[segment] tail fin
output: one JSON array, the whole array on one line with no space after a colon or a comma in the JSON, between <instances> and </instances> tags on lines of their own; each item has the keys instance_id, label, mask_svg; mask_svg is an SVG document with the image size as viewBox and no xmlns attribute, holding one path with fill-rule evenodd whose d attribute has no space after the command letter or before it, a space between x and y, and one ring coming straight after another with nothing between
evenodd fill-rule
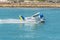
<instances>
[{"instance_id":1,"label":"tail fin","mask_svg":"<svg viewBox=\"0 0 60 40\"><path fill-rule=\"evenodd\" d=\"M22 21L23 20L21 16L19 16L20 21Z\"/></svg>"},{"instance_id":2,"label":"tail fin","mask_svg":"<svg viewBox=\"0 0 60 40\"><path fill-rule=\"evenodd\" d=\"M19 16L19 17L21 21L26 19L24 18L26 17L21 16Z\"/></svg>"}]
</instances>

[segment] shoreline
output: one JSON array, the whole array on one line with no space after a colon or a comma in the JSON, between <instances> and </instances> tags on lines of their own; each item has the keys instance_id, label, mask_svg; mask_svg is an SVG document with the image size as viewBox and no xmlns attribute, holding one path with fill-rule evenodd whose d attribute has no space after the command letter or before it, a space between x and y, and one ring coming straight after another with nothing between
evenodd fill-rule
<instances>
[{"instance_id":1,"label":"shoreline","mask_svg":"<svg viewBox=\"0 0 60 40\"><path fill-rule=\"evenodd\" d=\"M7 8L13 7L20 8L18 7L27 8L60 8L60 3L45 3L33 4L24 4L12 3L14 4L10 3L11 4L6 3L2 3L1 2L0 7L9 7Z\"/></svg>"}]
</instances>

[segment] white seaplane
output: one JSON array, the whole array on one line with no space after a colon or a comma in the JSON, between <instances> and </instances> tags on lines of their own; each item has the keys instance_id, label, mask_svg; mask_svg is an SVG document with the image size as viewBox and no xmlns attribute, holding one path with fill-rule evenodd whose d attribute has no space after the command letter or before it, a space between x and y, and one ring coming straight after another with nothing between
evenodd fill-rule
<instances>
[{"instance_id":1,"label":"white seaplane","mask_svg":"<svg viewBox=\"0 0 60 40\"><path fill-rule=\"evenodd\" d=\"M0 19L0 23L44 23L45 22L43 14L39 14L41 13L39 12L35 14L30 17L19 16L19 19Z\"/></svg>"},{"instance_id":2,"label":"white seaplane","mask_svg":"<svg viewBox=\"0 0 60 40\"><path fill-rule=\"evenodd\" d=\"M20 16L19 17L21 23L44 23L45 21L43 14L39 14L41 13L39 12L35 14L30 17L26 17Z\"/></svg>"}]
</instances>

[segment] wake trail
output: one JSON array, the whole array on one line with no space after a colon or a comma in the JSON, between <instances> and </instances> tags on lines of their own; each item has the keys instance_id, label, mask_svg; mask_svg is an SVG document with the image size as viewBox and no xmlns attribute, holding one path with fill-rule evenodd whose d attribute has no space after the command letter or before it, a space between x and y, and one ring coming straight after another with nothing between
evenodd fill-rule
<instances>
[{"instance_id":1,"label":"wake trail","mask_svg":"<svg viewBox=\"0 0 60 40\"><path fill-rule=\"evenodd\" d=\"M33 21L21 21L18 19L0 19L0 24L2 24L9 23L7 24L14 23L37 23L35 21L31 22Z\"/></svg>"},{"instance_id":2,"label":"wake trail","mask_svg":"<svg viewBox=\"0 0 60 40\"><path fill-rule=\"evenodd\" d=\"M0 19L0 24L3 23L20 23L20 20L18 19Z\"/></svg>"}]
</instances>

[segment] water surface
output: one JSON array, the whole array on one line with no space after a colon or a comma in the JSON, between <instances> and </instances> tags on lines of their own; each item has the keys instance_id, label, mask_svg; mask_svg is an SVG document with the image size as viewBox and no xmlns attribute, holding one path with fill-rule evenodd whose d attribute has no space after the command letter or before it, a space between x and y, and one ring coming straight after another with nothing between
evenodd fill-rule
<instances>
[{"instance_id":1,"label":"water surface","mask_svg":"<svg viewBox=\"0 0 60 40\"><path fill-rule=\"evenodd\" d=\"M19 19L19 15L22 15L26 17L26 16L30 16L38 12L43 13L45 17L46 20L44 24L39 23L41 24L32 24L34 23L28 24L18 24L20 23L16 24L0 24L0 40L60 40L60 17L59 19L60 15L60 8L0 8L0 19Z\"/></svg>"}]
</instances>

